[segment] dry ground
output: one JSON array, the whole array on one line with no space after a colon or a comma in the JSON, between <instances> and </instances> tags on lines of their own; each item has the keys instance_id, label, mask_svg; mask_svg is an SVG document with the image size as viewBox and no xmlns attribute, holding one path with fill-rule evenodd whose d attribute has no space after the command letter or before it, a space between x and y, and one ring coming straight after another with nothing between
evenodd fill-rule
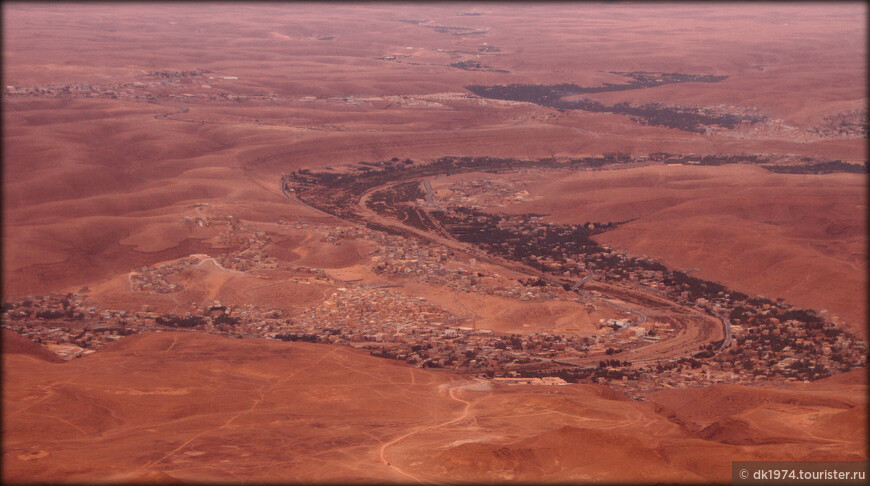
<instances>
[{"instance_id":1,"label":"dry ground","mask_svg":"<svg viewBox=\"0 0 870 486\"><path fill-rule=\"evenodd\" d=\"M188 101L188 112L157 120L183 103L163 100L161 105L111 99L3 98L3 299L90 287L106 305L178 304L148 295L138 300L121 284L131 270L196 254L221 255L212 232L189 231L179 222L183 217L229 215L274 233L272 252L287 263L327 268L336 275L362 275L366 245L326 248L298 233L276 229L278 220L336 223L334 219L285 199L279 191L280 175L295 170L401 157L425 160L445 155L540 157L626 152L795 154L858 162L866 158L866 139L799 142L778 138L746 140L643 126L613 114L566 113L522 103L489 102L466 97L468 84L619 82L609 71L639 70L729 75L721 84L694 83L591 96L601 100L751 107L801 129L818 124L827 116L866 105L866 5L832 5L459 5L151 5L3 4L3 85L33 88L51 84L133 82L149 71L208 69L211 88L185 84L162 93L275 95L278 101ZM197 479L202 480L327 480L494 479L728 480L731 458L866 459L864 386L838 381L777 390L726 387L659 395L652 405L625 401L599 386L478 390L457 387L466 378L414 369L340 347L228 339L188 333L131 337L88 357L66 363L45 363L25 341L4 350L3 480ZM864 176L778 176L744 168L689 169L668 167L606 174L581 174L558 183L529 177L570 212L546 211L563 220L641 218L599 238L608 244L651 256L741 289L833 311L856 329L863 329L864 224ZM314 305L322 294L285 287L258 288L253 279L207 268L182 276L192 287L180 302L200 299ZM483 301L466 303L492 322L531 318L523 312ZM501 51L478 56L481 63L510 73L463 71L448 64L477 58L484 43ZM431 28L438 25L477 29L485 34L456 35ZM540 319L556 326L574 310L563 308ZM721 411L705 409L732 397L744 406ZM630 465L644 465L645 476L627 476Z\"/></svg>"},{"instance_id":2,"label":"dry ground","mask_svg":"<svg viewBox=\"0 0 870 486\"><path fill-rule=\"evenodd\" d=\"M754 6L738 12L726 7L636 7L576 5L543 6L516 5L484 9L483 16L460 16L466 7L332 6L325 21L322 7L303 5L246 9L228 5L153 9L145 5L113 6L4 5L4 84L26 87L75 82L99 83L133 79L150 70L210 69L215 78L209 90L186 86L184 90L238 94L275 94L288 102L189 102L190 112L158 121L154 115L171 110L165 106L103 99L9 99L4 105L4 298L104 281L130 268L209 250L198 238L186 238L171 226L203 201L243 219L266 221L319 215L280 199L275 178L290 170L396 157L427 159L447 154L534 157L606 152L768 152L863 160L865 140L837 140L808 143L705 137L669 129L639 126L620 116L577 112L563 113L522 103L481 102L462 98L467 84L575 82L582 85L616 81L607 71L650 70L729 74L724 83L692 83L593 96L706 105L725 103L754 107L797 126L864 103L865 68L863 6ZM480 56L483 62L511 73L462 71L447 65L460 59L475 59L484 43L501 51ZM441 25L488 29L484 35L450 35L429 27ZM304 97L350 96L366 101L359 105L328 99L301 101ZM423 64L395 63L375 58L399 53ZM423 96L426 104L393 102L383 96ZM403 19L429 20L418 26Z\"/></svg>"},{"instance_id":3,"label":"dry ground","mask_svg":"<svg viewBox=\"0 0 870 486\"><path fill-rule=\"evenodd\" d=\"M432 186L442 192L453 180L486 178L507 181L538 199L489 209L513 214L532 213L547 214L547 220L563 224L630 221L616 229L594 237L597 242L638 255L654 256L668 267L689 270L698 277L716 281L745 293L785 298L796 306L828 310L854 331L862 334L866 326L866 218L867 209L866 176L854 174L802 175L775 174L758 167L733 165L717 167L657 166L625 170L583 172L567 175L562 172L541 172L499 176L470 174L441 179Z\"/></svg>"},{"instance_id":4,"label":"dry ground","mask_svg":"<svg viewBox=\"0 0 870 486\"><path fill-rule=\"evenodd\" d=\"M49 363L25 343L3 350L4 390L3 480L77 481L170 479L220 481L330 481L497 480L728 481L731 460L865 459L866 402L863 370L838 377L839 384L823 382L780 390L731 386L662 392L646 403L630 401L601 385L577 385L557 387L489 385L451 374L418 369L342 347L258 340L238 340L189 332L168 332L128 337L90 356L65 363Z\"/></svg>"}]
</instances>

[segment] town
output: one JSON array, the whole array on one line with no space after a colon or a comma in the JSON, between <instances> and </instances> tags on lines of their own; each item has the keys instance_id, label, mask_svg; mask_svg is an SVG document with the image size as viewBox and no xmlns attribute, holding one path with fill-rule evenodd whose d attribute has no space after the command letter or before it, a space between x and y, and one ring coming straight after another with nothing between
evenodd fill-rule
<instances>
[{"instance_id":1,"label":"town","mask_svg":"<svg viewBox=\"0 0 870 486\"><path fill-rule=\"evenodd\" d=\"M374 184L357 184L350 192L338 182L345 176L308 173L281 181L286 194L331 210L339 206L325 195L348 202L340 210L346 225L294 221L292 228L321 234L320 244L339 246L354 239L370 241L378 249L367 257L366 267L380 282L340 279L324 269L280 263L266 249L273 236L232 217L188 217L179 222L179 229L214 228L226 250L218 256L196 255L130 272L130 290L170 294L183 290L175 275L210 258L222 269L270 278L265 270L278 268L293 273L281 276L300 283L318 282L335 288L326 298L297 313L254 305L188 304L180 314L160 314L148 310L100 309L88 304L88 291L33 297L3 304L3 326L48 346L66 359L80 358L128 334L172 330L199 331L234 337L304 341L349 346L420 367L444 369L508 383L557 384L587 381L611 385L640 401L648 391L723 383L758 384L787 381L811 381L866 365L865 343L819 312L794 307L780 299L752 296L665 267L651 258L631 256L595 243L594 236L617 226L621 222L590 222L580 225L555 225L536 215L505 215L484 212L485 208L530 199L529 194L482 174L476 179L451 184L447 198L436 198L421 184L417 164L398 161L373 167L410 167L382 171ZM582 336L572 332L500 332L475 326L468 315L457 315L424 298L402 292L401 286L412 283L432 284L457 292L512 299L520 302L571 301L590 309L613 307L614 317L599 320L594 334ZM390 226L365 220L367 214L351 201L366 191L373 195L366 207L397 222ZM683 339L690 327L721 327L721 339L701 338ZM413 208L421 220L396 219ZM655 350L682 339L686 341L658 355ZM439 243L446 234L455 244ZM423 168L425 177L437 173Z\"/></svg>"},{"instance_id":2,"label":"town","mask_svg":"<svg viewBox=\"0 0 870 486\"><path fill-rule=\"evenodd\" d=\"M865 138L867 133L867 109L849 110L826 117L819 125L804 129L791 126L778 119L767 116L752 107L721 105L707 107L652 104L633 105L623 102L609 105L589 98L567 100L570 95L642 89L677 83L694 82L717 83L729 76L647 72L611 72L628 80L622 84L607 83L596 87L583 87L572 84L549 85L467 86L468 95L458 96L454 93L416 96L379 96L357 95L321 97L312 96L290 97L265 92L249 93L237 84L238 76L214 73L205 69L178 71L170 70L130 72L124 79L113 82L83 82L67 84L53 84L40 87L5 86L4 95L9 98L36 97L79 98L99 98L164 105L176 110L154 116L159 119L189 112L185 104L201 102L267 102L272 103L323 102L356 105L377 101L399 106L440 106L438 101L473 100L480 102L530 102L562 111L577 110L622 114L640 124L668 127L691 132L747 139L774 138L804 142L824 140ZM493 68L474 60L467 59L444 65L452 68L475 71L509 72L503 69ZM464 28L426 25L439 32L449 32L442 29L460 29L452 35L467 35L487 32ZM483 44L474 55L498 52L498 48ZM413 62L398 60L407 56L388 55L377 59L417 64ZM311 130L337 128L330 125L299 127Z\"/></svg>"}]
</instances>

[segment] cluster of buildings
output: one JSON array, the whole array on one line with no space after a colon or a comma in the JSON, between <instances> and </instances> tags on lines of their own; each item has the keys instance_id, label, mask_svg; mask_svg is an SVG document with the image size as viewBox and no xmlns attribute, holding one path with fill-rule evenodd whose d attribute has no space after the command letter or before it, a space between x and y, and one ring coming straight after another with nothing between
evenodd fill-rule
<instances>
[{"instance_id":1,"label":"cluster of buildings","mask_svg":"<svg viewBox=\"0 0 870 486\"><path fill-rule=\"evenodd\" d=\"M227 306L217 302L207 305L189 305L183 314L157 314L148 310L136 311L98 310L93 307L83 307L85 299L79 294L53 295L4 304L3 325L44 345L77 347L78 351L64 357L83 356L127 334L164 330L191 330L245 338L266 338L345 345L368 350L374 355L403 360L420 367L444 368L487 376L502 376L518 370L543 369L559 361L585 357L599 344L596 337L561 336L544 333L506 335L465 325L466 318L458 317L420 297L410 297L375 284L352 283L345 287L341 287L327 299L297 315L251 305Z\"/></svg>"},{"instance_id":2,"label":"cluster of buildings","mask_svg":"<svg viewBox=\"0 0 870 486\"><path fill-rule=\"evenodd\" d=\"M5 86L4 96L11 98L34 97L99 98L119 99L126 101L143 102L176 101L185 103L193 101L245 101L249 100L270 101L293 101L288 98L282 98L274 94L257 94L247 95L211 89L215 86L238 80L237 76L208 76L209 70L193 70L191 71L149 71L128 79L109 82L58 84L34 87ZM164 118L165 114L157 117Z\"/></svg>"},{"instance_id":3,"label":"cluster of buildings","mask_svg":"<svg viewBox=\"0 0 870 486\"><path fill-rule=\"evenodd\" d=\"M867 138L867 111L858 109L827 116L818 124L808 128L802 128L791 125L784 120L769 118L754 124L742 124L731 129L724 129L716 127L707 128L709 134L722 134L732 137L746 139L777 139L803 143L835 139L852 139ZM756 112L756 110L746 108L730 107L733 112Z\"/></svg>"},{"instance_id":4,"label":"cluster of buildings","mask_svg":"<svg viewBox=\"0 0 870 486\"><path fill-rule=\"evenodd\" d=\"M656 373L667 386L669 374L677 374L671 378L674 386L720 381L753 382L775 378L794 381L816 379L866 364L865 343L854 335L839 328L836 323L812 311L796 308L780 300L775 302L763 297L753 297L730 290L719 284L692 277L683 272L673 271L646 257L636 258L598 245L588 238L596 228L595 223L585 223L585 233L575 226L550 224L537 217L518 217L496 216L478 212L451 211L453 227L472 235L482 233L492 236L492 241L477 242L491 252L520 261L556 276L579 278L593 274L599 280L644 291L717 318L723 323L726 339L709 344L680 365L680 372L664 368ZM667 336L669 331L661 328L654 336L647 327L633 326L623 319L603 323L614 328L614 334L632 332L641 339L656 340ZM612 344L617 353L626 350L631 341ZM703 368L702 372L683 370L687 366L692 369ZM458 206L454 201L445 201L445 205ZM454 191L462 199L463 191Z\"/></svg>"},{"instance_id":5,"label":"cluster of buildings","mask_svg":"<svg viewBox=\"0 0 870 486\"><path fill-rule=\"evenodd\" d=\"M481 209L489 207L502 207L507 205L540 199L540 196L532 197L526 190L517 188L509 182L484 178L475 180L455 182L448 187L451 195L447 200L447 207L465 207L473 209Z\"/></svg>"},{"instance_id":6,"label":"cluster of buildings","mask_svg":"<svg viewBox=\"0 0 870 486\"><path fill-rule=\"evenodd\" d=\"M865 343L850 333L844 331L832 322L801 310L796 310L784 303L759 300L749 304L745 302L731 309L733 341L729 347L713 357L714 367L723 371L752 376L754 380L768 380L777 376L791 381L815 379L866 365L866 350Z\"/></svg>"},{"instance_id":7,"label":"cluster of buildings","mask_svg":"<svg viewBox=\"0 0 870 486\"><path fill-rule=\"evenodd\" d=\"M175 71L174 70L141 72L124 80L107 82L52 84L38 87L4 86L3 95L9 98L42 97L89 98L104 98L138 102L146 102L175 101L183 103L193 102L226 101L310 102L355 105L369 104L373 101L384 101L397 106L420 107L444 107L433 99L443 97L439 95L413 96L341 96L317 97L313 96L293 97L282 96L273 93L259 94L238 94L236 89L224 91L223 88L240 79L236 76L215 75L207 70ZM462 95L455 98L468 99L469 95Z\"/></svg>"},{"instance_id":8,"label":"cluster of buildings","mask_svg":"<svg viewBox=\"0 0 870 486\"><path fill-rule=\"evenodd\" d=\"M130 273L128 277L131 289L135 291L163 293L173 293L183 290L184 286L180 283L171 281L169 277L191 266L200 263L201 259L195 256L190 256L170 262L162 264L150 266L144 266L137 269Z\"/></svg>"},{"instance_id":9,"label":"cluster of buildings","mask_svg":"<svg viewBox=\"0 0 870 486\"><path fill-rule=\"evenodd\" d=\"M443 287L462 292L510 298L525 301L550 300L569 297L563 289L550 286L526 286L513 279L503 278L499 274L477 271L477 261L472 257L465 264L456 261L453 251L448 248L424 243L414 240L376 233L374 239L379 241L381 250L372 258L373 270L376 274L387 275L397 278L412 278L417 281Z\"/></svg>"},{"instance_id":10,"label":"cluster of buildings","mask_svg":"<svg viewBox=\"0 0 870 486\"><path fill-rule=\"evenodd\" d=\"M271 268L279 268L278 260L269 256L264 250L271 240L267 233L259 231L251 231L242 223L232 216L216 217L197 216L182 218L182 223L190 230L197 228L224 228L217 236L218 241L223 245L234 248L231 252L213 258L214 262L225 269L244 271L260 266ZM163 293L173 293L185 289L182 283L173 281L170 277L192 266L198 265L212 257L200 254L152 266L144 266L131 272L129 278L131 289L135 291Z\"/></svg>"},{"instance_id":11,"label":"cluster of buildings","mask_svg":"<svg viewBox=\"0 0 870 486\"><path fill-rule=\"evenodd\" d=\"M62 96L94 98L103 97L144 101L153 101L163 96L160 94L147 92L148 89L175 87L179 87L199 81L202 87L210 86L203 84L208 79L214 79L205 75L210 71L202 70L190 71L152 71L142 74L137 81L118 81L106 83L86 83L54 84L41 87L29 87L5 86L5 95L11 97Z\"/></svg>"},{"instance_id":12,"label":"cluster of buildings","mask_svg":"<svg viewBox=\"0 0 870 486\"><path fill-rule=\"evenodd\" d=\"M276 258L269 255L265 248L271 243L271 237L264 231L249 231L239 228L231 228L227 231L223 232L218 236L221 243L235 248L232 252L214 258L222 268L244 272L256 268L281 269L289 269L288 265L280 264Z\"/></svg>"},{"instance_id":13,"label":"cluster of buildings","mask_svg":"<svg viewBox=\"0 0 870 486\"><path fill-rule=\"evenodd\" d=\"M371 269L375 274L388 276L397 281L406 278L463 292L511 298L524 301L552 300L553 299L577 298L560 287L548 286L529 286L520 284L517 280L503 277L499 274L480 271L475 258L459 261L454 251L449 248L414 239L397 236L365 228L319 224L297 223L295 229L312 229L327 233L320 241L324 243L339 246L344 240L363 239L373 242L378 248L371 256Z\"/></svg>"},{"instance_id":14,"label":"cluster of buildings","mask_svg":"<svg viewBox=\"0 0 870 486\"><path fill-rule=\"evenodd\" d=\"M143 325L154 326L153 314L146 312L137 312L101 310L86 304L81 294L77 293L58 294L54 293L44 296L37 296L4 303L2 317L3 327L14 331L36 342L44 345L64 359L69 359L86 355L108 343L113 342L127 335L138 332Z\"/></svg>"},{"instance_id":15,"label":"cluster of buildings","mask_svg":"<svg viewBox=\"0 0 870 486\"><path fill-rule=\"evenodd\" d=\"M297 315L254 306L192 305L184 315L160 315L144 310L139 312L104 310L87 307L81 294L55 294L3 304L3 326L44 344L67 358L83 356L104 345L132 333L165 330L192 330L245 338L264 338L337 344L368 350L373 355L402 360L419 367L442 368L481 376L509 378L508 383L560 384L564 381L590 380L624 389L628 395L640 399L647 391L722 383L756 383L774 380L810 380L865 364L863 343L858 343L829 323L811 326L794 319L778 320L776 311L789 312L790 306L760 301L758 308L743 306L735 314L734 340L727 349L707 356L664 358L654 363L634 364L619 359L617 352L644 345L640 341L651 332L661 334L671 331L666 324L647 322L638 325L628 319L611 319L601 322L604 333L587 337L545 333L505 334L469 327L463 320L421 298L411 297L374 284L352 283L338 289L329 298ZM323 270L307 269L314 274Z\"/></svg>"},{"instance_id":16,"label":"cluster of buildings","mask_svg":"<svg viewBox=\"0 0 870 486\"><path fill-rule=\"evenodd\" d=\"M297 314L257 306L191 305L181 315L158 315L149 311L110 311L88 307L82 293L37 297L3 305L3 326L47 345L66 358L82 356L127 334L165 330L192 330L245 338L264 338L337 344L368 350L373 355L405 361L419 367L442 368L501 380L506 383L558 384L588 380L613 386L640 400L647 391L722 383L763 383L767 381L809 381L866 364L865 343L818 314L762 297L751 297L667 268L649 259L631 257L594 244L587 236L608 224L554 225L536 217L490 217L486 213L449 211L456 218L466 218L466 228L484 228L497 241L479 246L506 258L521 261L575 285L566 287L541 279L523 282L477 271L475 259L459 260L449 248L371 229L295 222L295 229L319 232L322 244L341 245L345 240L368 239L378 248L370 262L373 272L392 276L390 284L373 284L360 281L335 282L324 270L280 264L308 283L312 277L340 287L328 298ZM555 333L507 334L476 328L469 321L425 300L394 290L405 278L463 291L521 299L573 299L594 306L595 290L579 290L589 277L643 290L720 319L727 330L726 339L702 345L694 354L630 363L627 352L677 334L669 323L631 317L602 319L597 333L587 337ZM186 218L188 227L220 227L219 241L234 250L214 260L226 268L246 272L279 265L266 251L271 239L267 233L254 231L233 218ZM193 256L133 272L129 280L135 290L175 292L170 276L211 256ZM485 184L462 186L451 192L460 197L485 188ZM506 188L496 186L498 197L512 197Z\"/></svg>"},{"instance_id":17,"label":"cluster of buildings","mask_svg":"<svg viewBox=\"0 0 870 486\"><path fill-rule=\"evenodd\" d=\"M587 223L583 225L556 225L534 216L503 216L468 210L468 203L502 199L516 193L512 188L479 180L452 186L449 199L440 203L450 208L442 214L441 223L453 236L507 259L527 264L569 285L581 295L589 293L580 289L582 282L590 278L653 295L706 314L722 323L725 339L705 344L696 353L681 357L664 357L652 367L647 363L630 364L631 372L626 372L625 362L605 362L602 369L584 374L597 380L616 380L634 387L692 386L712 382L754 382L767 379L790 380L812 380L865 363L864 343L851 334L841 331L831 322L819 324L802 313L790 323L772 321L781 336L794 336L808 346L799 353L794 346L783 346L767 337L760 338L760 349L752 349L755 356L740 360L732 356L732 350L742 345L739 323L731 336L731 312L738 306L764 306L746 295L731 291L718 284L691 277L684 272L672 271L651 259L632 257L599 245L589 237L616 225L612 223ZM603 350L609 356L629 356L621 353L672 336L677 331L664 322L630 323L620 320L600 323L605 331L595 336L584 350L594 356ZM424 279L438 274L440 261L426 261L418 243L409 238L399 238L399 249L386 251L375 265L381 272ZM666 378L661 383L643 384L641 369L661 372ZM804 312L780 303L783 311ZM497 193L491 196L485 194L490 188ZM421 207L426 202L419 200L415 203ZM794 332L801 328L801 338ZM831 357L824 357L827 348ZM544 284L543 288L558 288ZM751 337L750 345L758 341Z\"/></svg>"},{"instance_id":18,"label":"cluster of buildings","mask_svg":"<svg viewBox=\"0 0 870 486\"><path fill-rule=\"evenodd\" d=\"M446 368L461 372L478 373L494 376L501 374L507 369L521 369L540 366L556 357L573 358L585 355L582 349L588 347L589 338L563 337L537 333L528 335L500 335L489 330L479 329L464 325L464 319L428 302L425 298L411 297L383 288L372 288L372 284L354 284L341 288L321 303L289 319L258 324L258 331L265 337L294 341L303 341L338 344L368 350L375 355L406 361L419 367Z\"/></svg>"},{"instance_id":19,"label":"cluster of buildings","mask_svg":"<svg viewBox=\"0 0 870 486\"><path fill-rule=\"evenodd\" d=\"M826 116L822 124L808 129L824 138L866 138L868 133L868 113L866 108L849 110L833 115Z\"/></svg>"}]
</instances>

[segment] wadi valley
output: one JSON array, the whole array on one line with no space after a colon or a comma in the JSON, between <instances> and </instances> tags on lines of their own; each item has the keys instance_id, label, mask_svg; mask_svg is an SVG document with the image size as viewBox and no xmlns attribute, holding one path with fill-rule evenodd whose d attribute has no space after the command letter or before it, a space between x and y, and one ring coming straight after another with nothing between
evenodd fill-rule
<instances>
[{"instance_id":1,"label":"wadi valley","mask_svg":"<svg viewBox=\"0 0 870 486\"><path fill-rule=\"evenodd\" d=\"M866 7L863 3L791 4L436 3L430 4L94 4L4 3L3 8L3 482L729 482L735 460L866 461L867 112Z\"/></svg>"}]
</instances>

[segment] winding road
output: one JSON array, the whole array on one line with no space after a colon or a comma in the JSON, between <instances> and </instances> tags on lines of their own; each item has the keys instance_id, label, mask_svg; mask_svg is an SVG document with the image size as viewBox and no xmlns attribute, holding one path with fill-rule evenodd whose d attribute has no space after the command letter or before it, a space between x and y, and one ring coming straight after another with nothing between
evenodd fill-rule
<instances>
[{"instance_id":1,"label":"winding road","mask_svg":"<svg viewBox=\"0 0 870 486\"><path fill-rule=\"evenodd\" d=\"M445 208L435 201L434 197L434 193L429 182L433 179L425 179L422 184L424 189L426 192L426 201L434 207L440 210L445 210Z\"/></svg>"},{"instance_id":2,"label":"winding road","mask_svg":"<svg viewBox=\"0 0 870 486\"><path fill-rule=\"evenodd\" d=\"M647 316L641 313L624 307L611 301L606 299L601 299L606 303L624 312L637 316L637 319L634 325L636 326L642 324L647 320Z\"/></svg>"},{"instance_id":3,"label":"winding road","mask_svg":"<svg viewBox=\"0 0 870 486\"><path fill-rule=\"evenodd\" d=\"M370 188L361 194L357 203L360 217L367 221L394 228L408 234L412 234L426 241L453 249L477 259L525 276L539 278L552 285L559 286L567 283L577 287L590 280L593 275L588 275L576 282L555 277L521 263L509 261L495 255L491 255L472 245L455 240L437 221L432 221L438 229L438 233L417 228L383 216L368 207L367 202L374 193L389 189L398 184L417 181L427 193L427 199L434 196L429 183L434 178L430 175L421 177L402 179ZM696 351L699 344L708 343L705 339L709 338L709 328L699 322L711 317L689 308L690 313L696 314L698 322L691 332L687 332L688 327L674 337L655 342L633 350L633 363L659 362L682 357L689 357ZM636 289L600 282L596 283L604 293L611 287L621 295L635 295L640 300L652 300L668 306L682 307L666 298ZM609 305L629 314L636 316L635 326L647 321L647 315L627 308L606 299L602 299ZM312 207L287 190L286 180L282 179L282 192L289 199L308 207ZM593 363L599 356L578 358L576 365ZM730 345L730 327L725 323L723 350L726 344ZM575 292L581 292L578 287Z\"/></svg>"},{"instance_id":4,"label":"winding road","mask_svg":"<svg viewBox=\"0 0 870 486\"><path fill-rule=\"evenodd\" d=\"M724 339L722 344L718 352L723 352L729 348L733 340L732 336L730 320L726 317L717 313L713 314L722 321L723 325Z\"/></svg>"},{"instance_id":5,"label":"winding road","mask_svg":"<svg viewBox=\"0 0 870 486\"><path fill-rule=\"evenodd\" d=\"M386 450L397 443L421 432L438 428L453 424L464 420L468 418L471 406L471 402L456 397L455 390L485 382L484 380L477 379L471 382L462 382L458 384L451 384L448 393L449 398L465 405L460 416L455 418L438 424L426 426L422 426L415 428L411 431L382 444L379 450L379 458L384 465L396 471L396 472L417 482L423 482L422 480L393 464L387 459Z\"/></svg>"}]
</instances>

